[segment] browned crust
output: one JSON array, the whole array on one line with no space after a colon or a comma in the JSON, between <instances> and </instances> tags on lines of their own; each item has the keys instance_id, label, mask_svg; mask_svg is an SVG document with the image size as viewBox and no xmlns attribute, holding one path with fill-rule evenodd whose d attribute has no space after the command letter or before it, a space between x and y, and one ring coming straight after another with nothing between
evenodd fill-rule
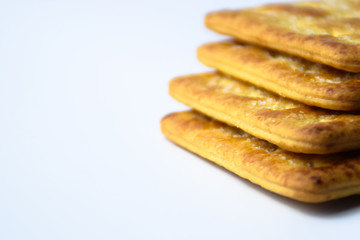
<instances>
[{"instance_id":1,"label":"browned crust","mask_svg":"<svg viewBox=\"0 0 360 240\"><path fill-rule=\"evenodd\" d=\"M223 72L242 79L256 85L267 89L281 95L311 105L336 110L347 110L351 111L360 110L360 74L346 72L322 65L313 63L302 59L277 52L273 52L263 48L249 45L232 42L215 42L206 44L198 48L197 55L199 60L206 65L217 69Z\"/></svg>"},{"instance_id":2,"label":"browned crust","mask_svg":"<svg viewBox=\"0 0 360 240\"><path fill-rule=\"evenodd\" d=\"M251 9L241 10L226 10L214 12L207 15L205 19L205 25L210 29L221 34L228 35L244 41L257 44L306 58L307 60L318 62L332 66L336 68L354 72L360 72L360 52L359 37L355 33L360 31L360 19L346 13L346 11L340 12L340 6L329 5L324 0L305 7L298 4L286 4L270 5ZM343 33L337 30L337 25L345 24L350 16L354 24L351 26L354 30ZM303 19L310 19L309 28L308 33ZM358 9L352 8L352 12L354 16L359 15Z\"/></svg>"},{"instance_id":3,"label":"browned crust","mask_svg":"<svg viewBox=\"0 0 360 240\"><path fill-rule=\"evenodd\" d=\"M190 111L186 112L169 114L161 120L161 129L164 135L181 146L204 157L233 172L273 192L304 202L322 202L360 193L360 155L359 151L342 154L333 154L324 156L290 153L280 149L271 144L248 135L236 128L229 127L222 123L210 119L196 112Z\"/></svg>"},{"instance_id":4,"label":"browned crust","mask_svg":"<svg viewBox=\"0 0 360 240\"><path fill-rule=\"evenodd\" d=\"M206 73L179 77L172 80L169 85L169 91L170 95L179 101L208 115L214 118L240 128L259 138L267 140L289 151L304 153L326 154L360 148L360 116L353 114L345 114L328 110L323 110L306 106L296 102L273 95L265 91L254 87L245 83L220 74L212 73Z\"/></svg>"}]
</instances>

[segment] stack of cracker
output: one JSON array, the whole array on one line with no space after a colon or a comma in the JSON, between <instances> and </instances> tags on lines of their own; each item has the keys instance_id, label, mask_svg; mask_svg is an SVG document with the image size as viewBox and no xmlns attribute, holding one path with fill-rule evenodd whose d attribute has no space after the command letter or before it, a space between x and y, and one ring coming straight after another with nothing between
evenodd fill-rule
<instances>
[{"instance_id":1,"label":"stack of cracker","mask_svg":"<svg viewBox=\"0 0 360 240\"><path fill-rule=\"evenodd\" d=\"M229 11L219 11L208 14L205 19L206 26L213 31L233 37L230 41L205 44L198 49L198 59L206 65L216 69L216 72L189 75L175 78L169 84L169 92L172 97L196 110L170 114L163 118L161 122L162 132L173 142L218 164L242 177L271 191L303 202L322 202L360 193L360 149L360 111L360 67L360 1L350 0L332 1L302 2L287 4L273 4L254 8Z\"/></svg>"}]
</instances>

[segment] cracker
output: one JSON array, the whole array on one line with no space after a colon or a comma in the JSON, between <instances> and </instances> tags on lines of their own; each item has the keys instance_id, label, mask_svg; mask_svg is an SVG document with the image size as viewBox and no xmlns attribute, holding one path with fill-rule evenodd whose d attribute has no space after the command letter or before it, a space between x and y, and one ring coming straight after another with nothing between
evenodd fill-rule
<instances>
[{"instance_id":1,"label":"cracker","mask_svg":"<svg viewBox=\"0 0 360 240\"><path fill-rule=\"evenodd\" d=\"M226 10L214 12L207 15L205 19L205 23L208 28L222 34L228 35L247 42L257 44L299 56L315 62L326 64L336 68L354 72L360 72L360 2L355 0L302 2L279 4L272 4L254 8L237 10Z\"/></svg>"},{"instance_id":2,"label":"cracker","mask_svg":"<svg viewBox=\"0 0 360 240\"><path fill-rule=\"evenodd\" d=\"M233 42L216 42L206 44L198 48L198 59L206 65L217 69L223 72L274 92L280 95L297 100L303 103L324 108L336 110L349 110L351 111L360 110L360 73L351 73L340 70L321 64L316 64L298 57L282 53L251 45Z\"/></svg>"},{"instance_id":3,"label":"cracker","mask_svg":"<svg viewBox=\"0 0 360 240\"><path fill-rule=\"evenodd\" d=\"M210 119L199 113L192 111L169 114L161 120L161 128L164 135L173 142L207 159L252 182L281 195L304 202L323 202L360 193L360 151L337 154L325 155L310 155L298 154L285 151L267 142L251 136L241 130Z\"/></svg>"},{"instance_id":4,"label":"cracker","mask_svg":"<svg viewBox=\"0 0 360 240\"><path fill-rule=\"evenodd\" d=\"M172 97L181 102L205 114L230 125L238 127L251 134L259 138L264 139L285 149L293 152L323 154L345 151L360 148L360 115L328 110L308 106L292 100L281 97L249 84L218 73L204 73L184 76L173 79L169 85L169 92Z\"/></svg>"}]
</instances>

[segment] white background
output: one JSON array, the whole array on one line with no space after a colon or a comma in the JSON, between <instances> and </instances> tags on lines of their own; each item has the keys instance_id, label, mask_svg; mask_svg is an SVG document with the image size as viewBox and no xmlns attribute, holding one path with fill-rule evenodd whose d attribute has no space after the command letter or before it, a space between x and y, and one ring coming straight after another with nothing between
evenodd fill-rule
<instances>
[{"instance_id":1,"label":"white background","mask_svg":"<svg viewBox=\"0 0 360 240\"><path fill-rule=\"evenodd\" d=\"M196 47L203 43L224 38L205 29L202 18L208 11L258 5L267 1L214 0L202 1L187 0L179 1L119 1L103 0L7 1L1 0L0 8L0 239L214 239L353 239L360 222L360 200L357 196L324 204L304 204L278 196L260 188L170 143L160 134L159 121L167 113L187 108L171 99L167 93L167 82L177 75L207 71L195 58Z\"/></svg>"}]
</instances>

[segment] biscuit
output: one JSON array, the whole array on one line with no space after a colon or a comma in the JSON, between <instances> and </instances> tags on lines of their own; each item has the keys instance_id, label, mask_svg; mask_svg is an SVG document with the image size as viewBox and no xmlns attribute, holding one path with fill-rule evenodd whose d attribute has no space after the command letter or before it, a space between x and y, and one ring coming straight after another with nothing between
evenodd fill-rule
<instances>
[{"instance_id":1,"label":"biscuit","mask_svg":"<svg viewBox=\"0 0 360 240\"><path fill-rule=\"evenodd\" d=\"M264 139L284 149L295 152L305 153L324 154L350 150L360 148L360 115L322 109L308 106L292 100L284 98L266 91L244 82L218 73L204 73L184 76L173 79L169 84L169 94L177 100L205 114L230 125L238 127L251 134L259 138Z\"/></svg>"},{"instance_id":2,"label":"biscuit","mask_svg":"<svg viewBox=\"0 0 360 240\"><path fill-rule=\"evenodd\" d=\"M360 73L351 73L340 70L321 64L316 64L301 58L255 46L232 42L216 42L203 45L198 48L198 59L206 65L217 69L223 72L274 92L282 96L288 97L309 105L336 110L347 110L351 111L360 110Z\"/></svg>"},{"instance_id":3,"label":"biscuit","mask_svg":"<svg viewBox=\"0 0 360 240\"><path fill-rule=\"evenodd\" d=\"M170 114L164 117L161 122L161 128L164 135L173 142L207 159L252 182L281 195L304 202L323 202L360 193L360 151L325 155L312 155L298 154L285 151L267 142L251 136L241 130L210 119L199 113L192 111Z\"/></svg>"},{"instance_id":4,"label":"biscuit","mask_svg":"<svg viewBox=\"0 0 360 240\"><path fill-rule=\"evenodd\" d=\"M302 2L266 5L254 8L237 10L225 10L209 13L205 18L205 25L210 29L221 34L228 35L247 42L257 44L299 56L315 62L326 64L336 68L354 72L360 72L360 2L355 0L338 0L336 1L326 1Z\"/></svg>"}]
</instances>

